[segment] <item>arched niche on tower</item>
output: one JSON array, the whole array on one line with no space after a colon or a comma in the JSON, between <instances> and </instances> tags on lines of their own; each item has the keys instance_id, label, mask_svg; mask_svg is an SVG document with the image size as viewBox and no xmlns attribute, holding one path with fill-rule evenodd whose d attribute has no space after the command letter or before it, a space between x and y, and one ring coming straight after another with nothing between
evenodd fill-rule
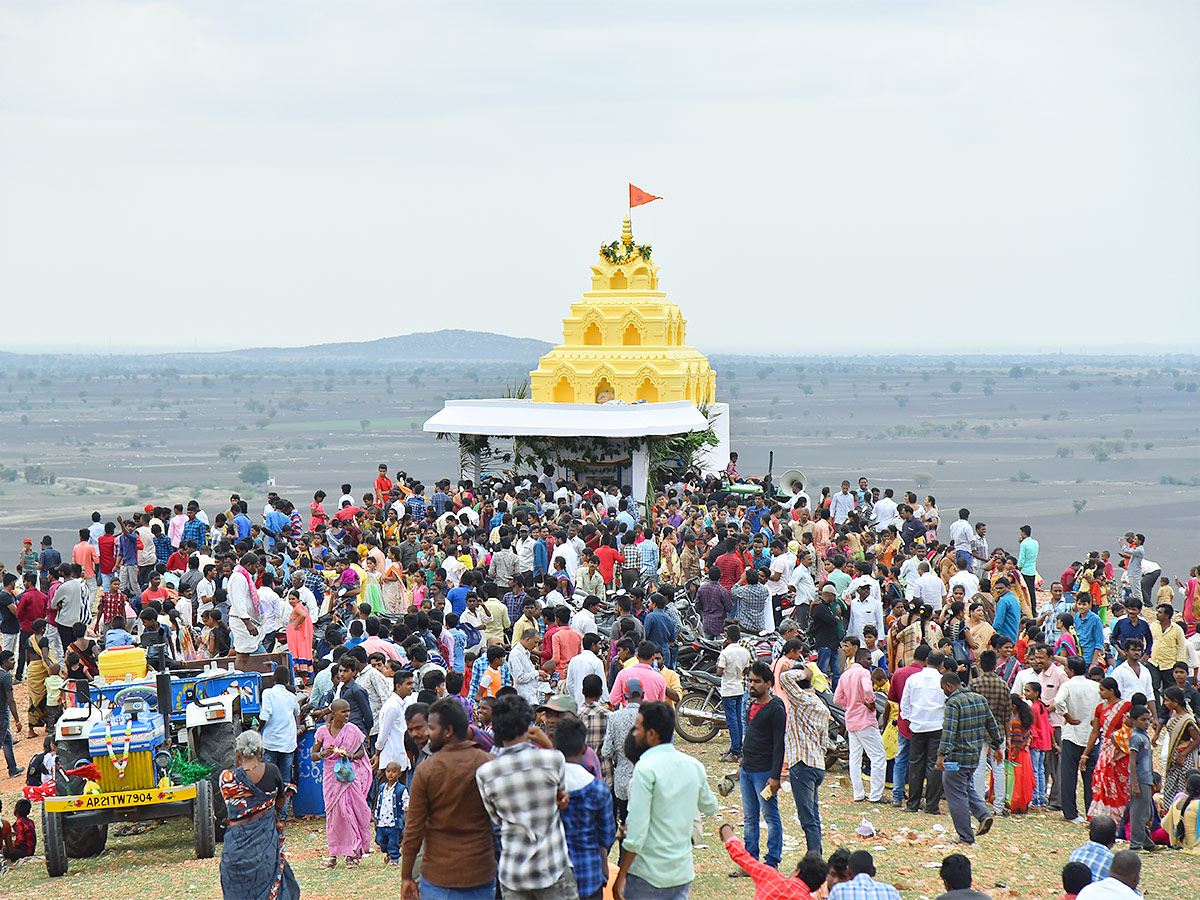
<instances>
[{"instance_id":1,"label":"arched niche on tower","mask_svg":"<svg viewBox=\"0 0 1200 900\"><path fill-rule=\"evenodd\" d=\"M552 392L552 401L558 403L575 403L575 390L573 384L566 374L562 374L556 378Z\"/></svg>"}]
</instances>

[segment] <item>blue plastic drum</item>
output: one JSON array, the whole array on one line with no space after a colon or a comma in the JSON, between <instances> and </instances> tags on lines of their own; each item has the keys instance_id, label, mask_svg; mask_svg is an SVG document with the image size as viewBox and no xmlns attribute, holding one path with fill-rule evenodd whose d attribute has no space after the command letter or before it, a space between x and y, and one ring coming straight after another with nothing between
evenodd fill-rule
<instances>
[{"instance_id":1,"label":"blue plastic drum","mask_svg":"<svg viewBox=\"0 0 1200 900\"><path fill-rule=\"evenodd\" d=\"M299 737L297 760L298 771L296 776L297 792L293 800L293 810L296 815L325 815L325 806L323 794L323 762L313 763L312 754L315 741L315 729L306 731Z\"/></svg>"}]
</instances>

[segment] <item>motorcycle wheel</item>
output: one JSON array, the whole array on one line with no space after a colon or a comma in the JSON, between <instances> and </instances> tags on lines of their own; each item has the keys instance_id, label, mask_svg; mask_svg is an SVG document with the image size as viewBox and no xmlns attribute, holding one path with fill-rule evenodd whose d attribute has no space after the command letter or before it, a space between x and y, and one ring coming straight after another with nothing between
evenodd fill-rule
<instances>
[{"instance_id":1,"label":"motorcycle wheel","mask_svg":"<svg viewBox=\"0 0 1200 900\"><path fill-rule=\"evenodd\" d=\"M702 691L689 691L683 695L676 707L676 733L690 743L704 743L713 739L723 726L723 717L720 722L709 719L708 714L723 716L723 709L712 702L711 693ZM689 709L705 715L700 717L689 716Z\"/></svg>"}]
</instances>

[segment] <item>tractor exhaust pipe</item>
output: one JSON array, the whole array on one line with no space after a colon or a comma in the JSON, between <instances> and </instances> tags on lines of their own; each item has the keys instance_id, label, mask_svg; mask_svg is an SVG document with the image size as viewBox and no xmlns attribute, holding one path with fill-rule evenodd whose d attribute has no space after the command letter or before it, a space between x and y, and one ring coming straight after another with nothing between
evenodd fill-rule
<instances>
[{"instance_id":1,"label":"tractor exhaust pipe","mask_svg":"<svg viewBox=\"0 0 1200 900\"><path fill-rule=\"evenodd\" d=\"M169 742L171 738L171 716L173 704L172 699L171 677L168 672L159 672L156 676L156 690L158 711L163 716L166 737Z\"/></svg>"}]
</instances>

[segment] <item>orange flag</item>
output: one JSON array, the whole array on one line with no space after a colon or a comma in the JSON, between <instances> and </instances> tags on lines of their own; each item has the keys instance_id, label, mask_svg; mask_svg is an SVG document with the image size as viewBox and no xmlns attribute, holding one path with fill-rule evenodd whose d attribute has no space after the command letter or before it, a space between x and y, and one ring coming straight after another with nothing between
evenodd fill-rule
<instances>
[{"instance_id":1,"label":"orange flag","mask_svg":"<svg viewBox=\"0 0 1200 900\"><path fill-rule=\"evenodd\" d=\"M648 193L630 183L629 186L629 207L633 208L650 202L662 198Z\"/></svg>"}]
</instances>

